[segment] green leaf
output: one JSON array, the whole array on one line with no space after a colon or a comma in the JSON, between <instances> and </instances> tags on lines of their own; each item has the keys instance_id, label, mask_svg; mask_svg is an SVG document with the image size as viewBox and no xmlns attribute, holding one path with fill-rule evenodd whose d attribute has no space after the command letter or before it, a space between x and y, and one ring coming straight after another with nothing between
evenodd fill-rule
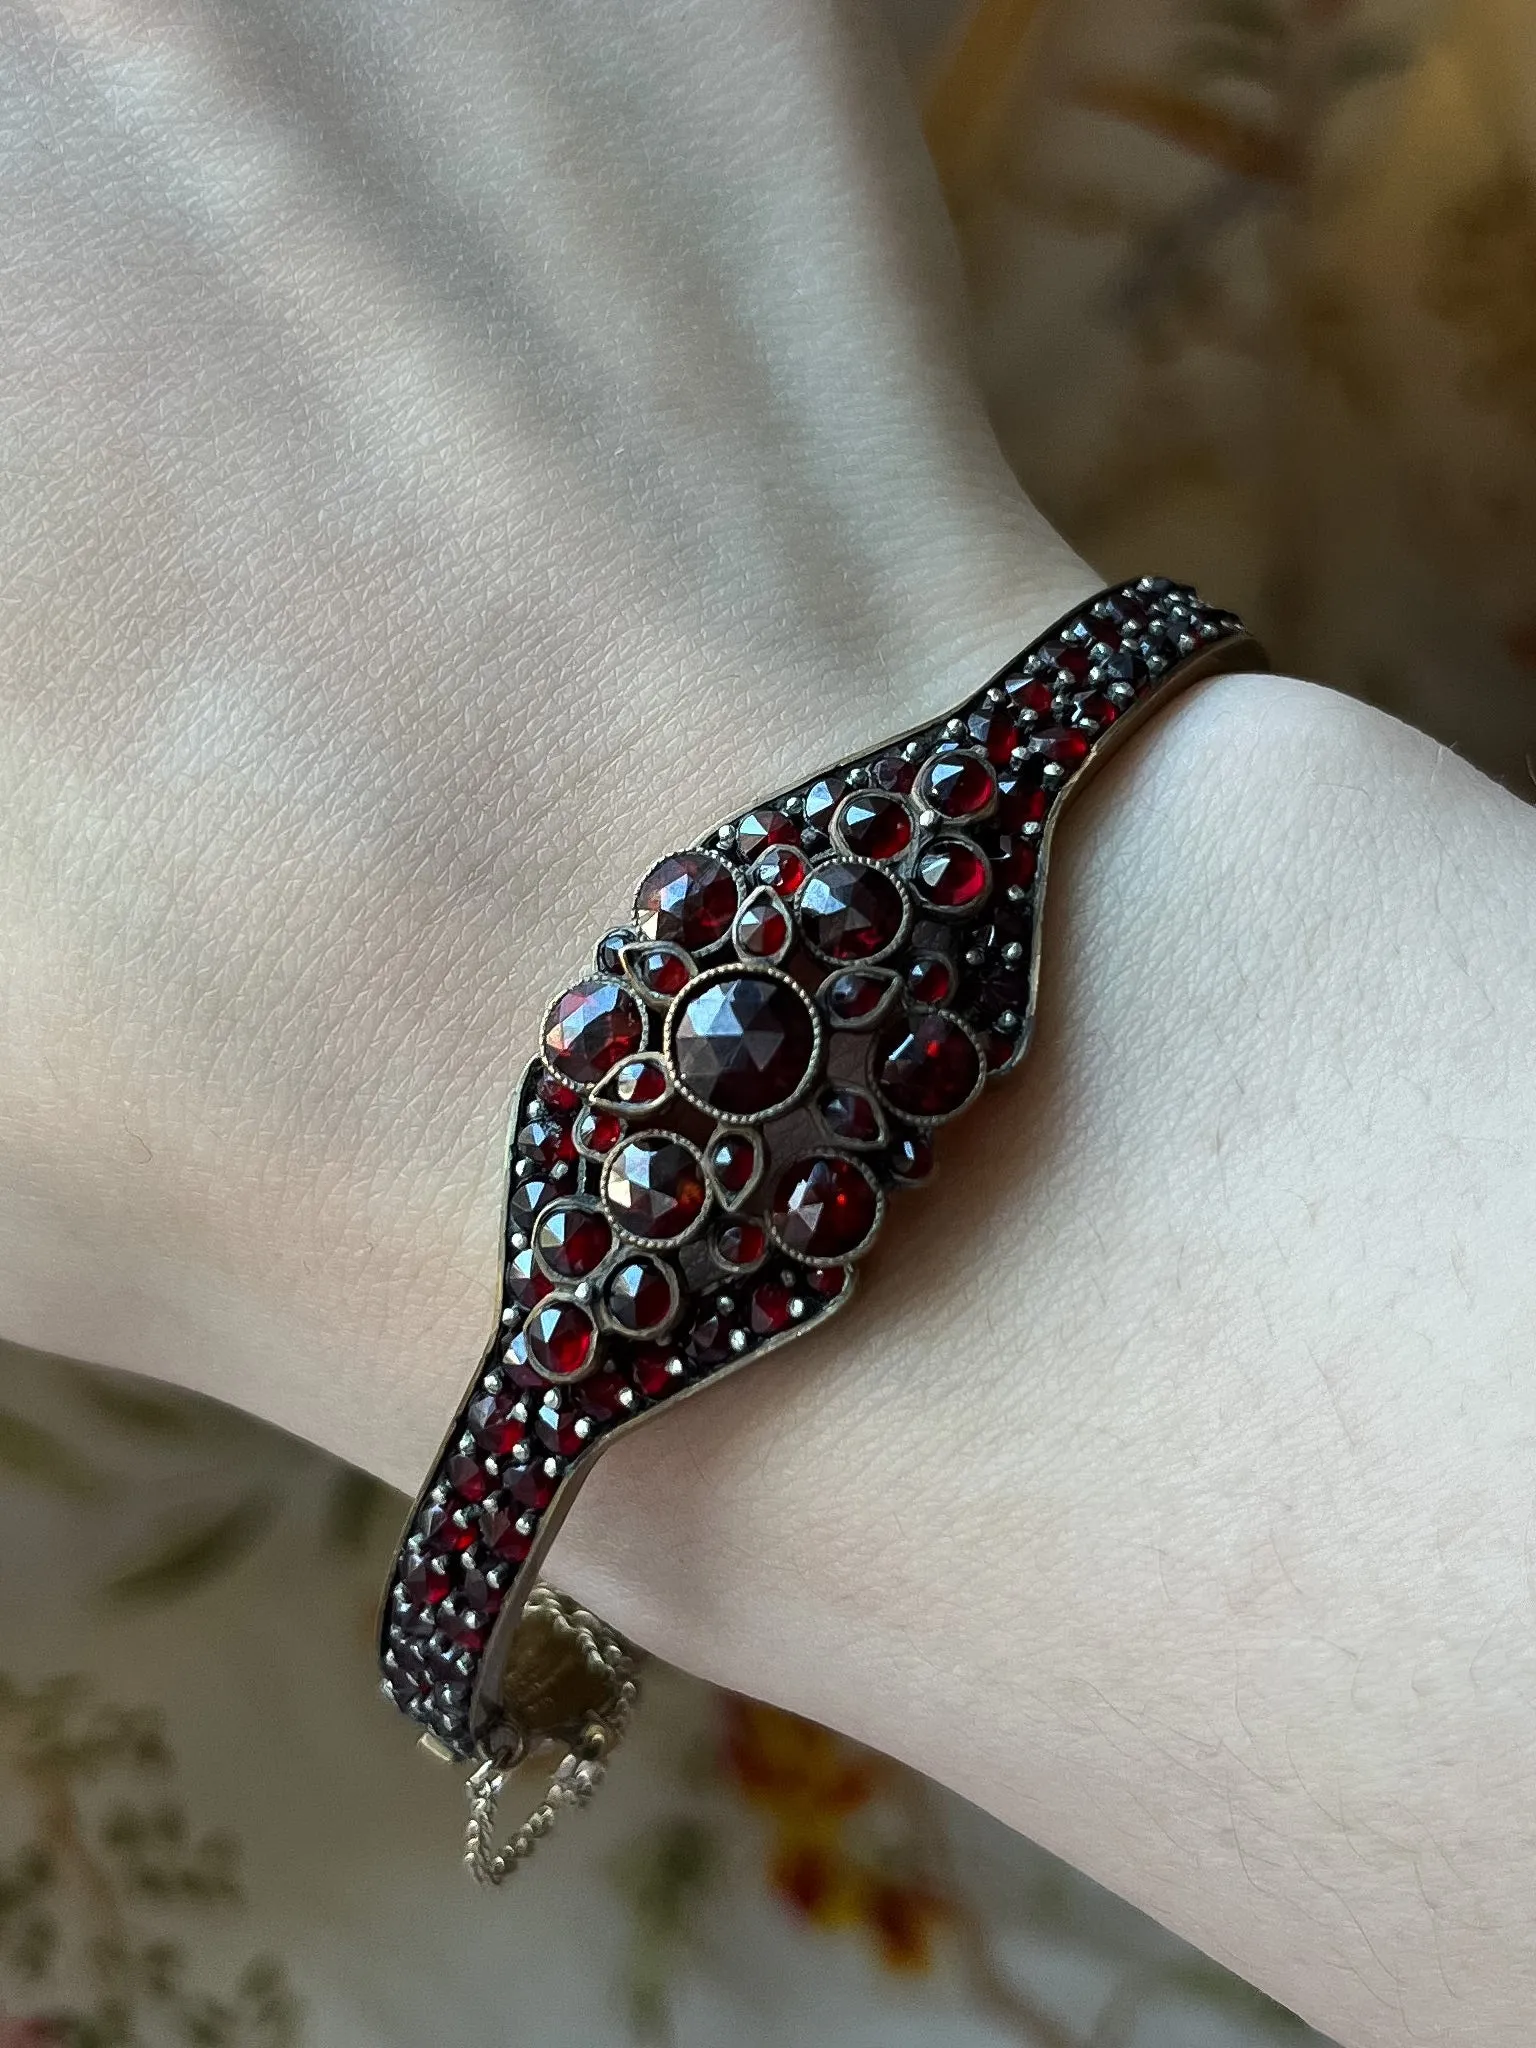
<instances>
[{"instance_id":1,"label":"green leaf","mask_svg":"<svg viewBox=\"0 0 1536 2048\"><path fill-rule=\"evenodd\" d=\"M77 1499L93 1498L103 1492L104 1480L66 1441L27 1419L0 1410L0 1469L31 1483Z\"/></svg>"},{"instance_id":2,"label":"green leaf","mask_svg":"<svg viewBox=\"0 0 1536 2048\"><path fill-rule=\"evenodd\" d=\"M102 1587L97 1598L109 1602L150 1602L181 1597L231 1567L248 1553L268 1525L272 1514L271 1502L255 1494L210 1517L177 1520L162 1527L159 1542L144 1559L115 1576Z\"/></svg>"},{"instance_id":3,"label":"green leaf","mask_svg":"<svg viewBox=\"0 0 1536 2048\"><path fill-rule=\"evenodd\" d=\"M199 1406L193 1399L130 1377L77 1366L72 1370L80 1396L97 1412L115 1424L138 1433L163 1439L185 1437L196 1429Z\"/></svg>"}]
</instances>

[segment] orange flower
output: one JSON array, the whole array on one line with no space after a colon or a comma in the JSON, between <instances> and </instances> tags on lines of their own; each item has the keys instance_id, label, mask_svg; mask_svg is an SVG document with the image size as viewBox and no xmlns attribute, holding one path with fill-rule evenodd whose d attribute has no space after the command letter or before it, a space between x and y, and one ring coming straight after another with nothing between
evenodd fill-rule
<instances>
[{"instance_id":1,"label":"orange flower","mask_svg":"<svg viewBox=\"0 0 1536 2048\"><path fill-rule=\"evenodd\" d=\"M950 1903L937 1893L868 1866L843 1839L846 1821L873 1800L893 1768L828 1730L771 1707L739 1698L725 1702L724 1760L728 1772L745 1797L766 1814L771 1830L766 1869L770 1889L796 1914L819 1928L859 1928L871 1939L885 1968L922 1973L932 1965L935 1932L953 1915Z\"/></svg>"},{"instance_id":2,"label":"orange flower","mask_svg":"<svg viewBox=\"0 0 1536 2048\"><path fill-rule=\"evenodd\" d=\"M876 1878L869 1884L863 1904L863 1920L876 1941L882 1961L889 1970L918 1974L927 1971L933 1963L933 1935L950 1916L950 1904L938 1895L918 1887Z\"/></svg>"},{"instance_id":3,"label":"orange flower","mask_svg":"<svg viewBox=\"0 0 1536 2048\"><path fill-rule=\"evenodd\" d=\"M836 1840L780 1832L769 1853L768 1880L776 1894L799 1915L824 1928L856 1923L862 1901L862 1875Z\"/></svg>"},{"instance_id":4,"label":"orange flower","mask_svg":"<svg viewBox=\"0 0 1536 2048\"><path fill-rule=\"evenodd\" d=\"M874 1792L878 1767L875 1760L831 1731L774 1708L740 1698L726 1702L725 1766L749 1801L783 1817L805 1824L851 1813L867 1803Z\"/></svg>"}]
</instances>

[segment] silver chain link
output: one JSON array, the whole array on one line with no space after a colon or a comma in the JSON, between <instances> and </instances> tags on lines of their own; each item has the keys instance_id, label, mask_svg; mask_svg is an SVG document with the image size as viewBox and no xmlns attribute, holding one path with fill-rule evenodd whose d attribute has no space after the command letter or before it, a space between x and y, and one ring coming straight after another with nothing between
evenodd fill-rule
<instances>
[{"instance_id":1,"label":"silver chain link","mask_svg":"<svg viewBox=\"0 0 1536 2048\"><path fill-rule=\"evenodd\" d=\"M586 1668L594 1678L607 1681L612 1688L602 1716L593 1715L556 1767L543 1798L499 1850L495 1847L497 1811L506 1781L517 1767L489 1757L472 1772L465 1785L469 1809L463 1861L478 1884L495 1887L509 1879L549 1833L562 1810L588 1803L606 1775L607 1760L625 1732L640 1694L633 1652L594 1617L576 1609L567 1616L575 1623Z\"/></svg>"}]
</instances>

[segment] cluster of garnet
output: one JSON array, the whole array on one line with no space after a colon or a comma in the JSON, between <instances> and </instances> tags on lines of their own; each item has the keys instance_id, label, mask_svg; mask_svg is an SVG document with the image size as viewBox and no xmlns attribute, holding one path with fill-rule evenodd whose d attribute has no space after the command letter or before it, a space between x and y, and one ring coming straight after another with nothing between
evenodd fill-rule
<instances>
[{"instance_id":1,"label":"cluster of garnet","mask_svg":"<svg viewBox=\"0 0 1536 2048\"><path fill-rule=\"evenodd\" d=\"M385 1615L385 1689L457 1753L471 1754L469 1704L478 1658L569 1468L626 1419L813 1323L846 1297L854 1264L877 1236L888 1191L922 1181L932 1168L932 1133L1022 1054L1032 1007L1036 881L1044 829L1057 798L1100 738L1170 666L1238 628L1178 587L1148 578L1100 597L945 722L739 817L701 844L658 861L639 886L631 923L600 941L592 968L552 1002L514 1125L502 1331L418 1510Z\"/></svg>"}]
</instances>

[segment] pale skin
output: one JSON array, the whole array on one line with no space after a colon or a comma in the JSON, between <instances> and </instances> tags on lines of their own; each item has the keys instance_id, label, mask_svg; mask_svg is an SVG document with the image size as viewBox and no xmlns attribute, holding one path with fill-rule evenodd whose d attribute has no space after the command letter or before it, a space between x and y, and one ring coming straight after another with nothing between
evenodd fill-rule
<instances>
[{"instance_id":1,"label":"pale skin","mask_svg":"<svg viewBox=\"0 0 1536 2048\"><path fill-rule=\"evenodd\" d=\"M0 30L0 385L6 441L0 641L0 1329L19 1342L139 1369L234 1401L414 1489L487 1333L506 1099L543 1007L656 854L751 798L952 702L1099 580L1038 520L1001 462L968 374L954 255L900 79L871 28L824 0L460 7L53 4ZM1029 1068L944 1140L942 1184L903 1206L845 1318L632 1436L600 1464L552 1553L553 1576L648 1646L709 1677L820 1717L937 1775L1121 1891L1353 2048L1524 2048L1536 1999L1536 1659L1532 1623L1536 822L1525 807L1419 736L1307 683L1244 676L1202 687L1126 749L1064 825L1052 887L1042 1024Z\"/></svg>"}]
</instances>

